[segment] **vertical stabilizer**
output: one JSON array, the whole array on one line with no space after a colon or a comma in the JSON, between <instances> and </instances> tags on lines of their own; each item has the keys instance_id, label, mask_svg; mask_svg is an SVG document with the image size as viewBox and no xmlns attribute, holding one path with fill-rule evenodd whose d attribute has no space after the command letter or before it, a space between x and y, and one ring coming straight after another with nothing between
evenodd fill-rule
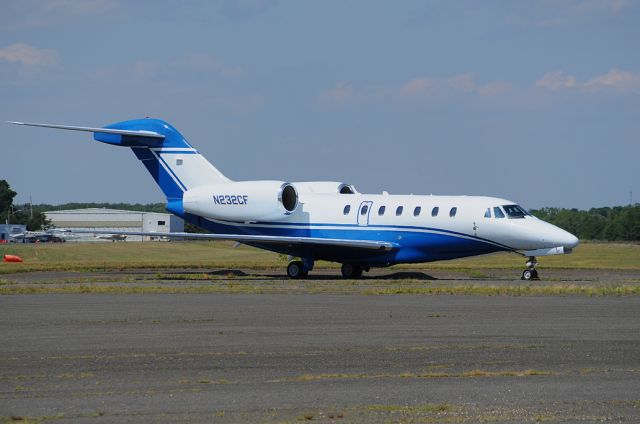
<instances>
[{"instance_id":1,"label":"vertical stabilizer","mask_svg":"<svg viewBox=\"0 0 640 424\"><path fill-rule=\"evenodd\" d=\"M185 191L198 186L226 182L230 181L195 149L191 146L177 130L169 124L161 120L147 118L116 123L105 127L108 129L138 131L142 134L134 136L97 132L93 133L95 140L111 144L130 147L136 156L145 166L167 198L168 203L182 198ZM145 137L144 132L163 135L163 139Z\"/></svg>"}]
</instances>

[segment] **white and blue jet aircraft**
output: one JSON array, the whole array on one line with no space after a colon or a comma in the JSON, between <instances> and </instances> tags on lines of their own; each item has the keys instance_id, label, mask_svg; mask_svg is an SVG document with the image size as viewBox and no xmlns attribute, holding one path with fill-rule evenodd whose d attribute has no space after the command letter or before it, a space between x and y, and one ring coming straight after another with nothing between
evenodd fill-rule
<instances>
[{"instance_id":1,"label":"white and blue jet aircraft","mask_svg":"<svg viewBox=\"0 0 640 424\"><path fill-rule=\"evenodd\" d=\"M358 193L352 185L334 181L291 182L266 180L258 181L233 181L226 177L193 147L186 140L173 126L161 120L146 118L115 123L102 128L15 122L10 123L30 126L92 132L95 140L117 146L129 147L147 169L166 197L168 211L210 232L209 234L124 232L118 234L182 238L232 240L251 246L300 258L288 264L287 273L290 278L303 278L313 269L316 259L342 263L342 276L355 279L373 267L382 267L403 263L418 263L452 259L501 252L515 252L527 258L522 279L538 279L536 256L570 253L578 244L578 239L572 234L533 216L514 202L495 197L369 194Z\"/></svg>"}]
</instances>

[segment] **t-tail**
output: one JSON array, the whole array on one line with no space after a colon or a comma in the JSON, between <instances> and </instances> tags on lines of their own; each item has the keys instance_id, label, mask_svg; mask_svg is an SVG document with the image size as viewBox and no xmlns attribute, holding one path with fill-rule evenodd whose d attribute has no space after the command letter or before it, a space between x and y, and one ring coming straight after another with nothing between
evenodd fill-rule
<instances>
[{"instance_id":1,"label":"t-tail","mask_svg":"<svg viewBox=\"0 0 640 424\"><path fill-rule=\"evenodd\" d=\"M95 140L113 145L131 148L136 157L142 162L166 197L168 210L179 215L183 212L182 204L185 192L196 187L227 182L231 182L203 156L187 142L185 138L172 126L165 121L157 119L145 118L114 123L103 128L85 127L17 122L10 122L14 124L70 130L93 132Z\"/></svg>"}]
</instances>

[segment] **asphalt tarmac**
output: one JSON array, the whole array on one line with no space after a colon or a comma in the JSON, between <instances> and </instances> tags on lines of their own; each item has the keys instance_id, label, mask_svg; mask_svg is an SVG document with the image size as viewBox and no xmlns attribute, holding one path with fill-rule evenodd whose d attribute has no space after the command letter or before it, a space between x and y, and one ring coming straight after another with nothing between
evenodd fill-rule
<instances>
[{"instance_id":1,"label":"asphalt tarmac","mask_svg":"<svg viewBox=\"0 0 640 424\"><path fill-rule=\"evenodd\" d=\"M409 422L640 422L640 297L547 296L543 297L322 294L82 294L0 295L0 416L8 421L33 420L122 422L133 420L151 422Z\"/></svg>"}]
</instances>

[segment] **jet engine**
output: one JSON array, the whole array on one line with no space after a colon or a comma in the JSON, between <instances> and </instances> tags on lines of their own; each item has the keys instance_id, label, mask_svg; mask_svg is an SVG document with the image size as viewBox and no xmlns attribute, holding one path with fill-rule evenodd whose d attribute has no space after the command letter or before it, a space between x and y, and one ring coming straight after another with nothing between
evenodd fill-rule
<instances>
[{"instance_id":1,"label":"jet engine","mask_svg":"<svg viewBox=\"0 0 640 424\"><path fill-rule=\"evenodd\" d=\"M294 212L298 206L298 193L295 187L290 183L279 181L241 181L206 185L187 190L183 197L183 207L185 212L213 219L228 221L267 221L283 219Z\"/></svg>"}]
</instances>

